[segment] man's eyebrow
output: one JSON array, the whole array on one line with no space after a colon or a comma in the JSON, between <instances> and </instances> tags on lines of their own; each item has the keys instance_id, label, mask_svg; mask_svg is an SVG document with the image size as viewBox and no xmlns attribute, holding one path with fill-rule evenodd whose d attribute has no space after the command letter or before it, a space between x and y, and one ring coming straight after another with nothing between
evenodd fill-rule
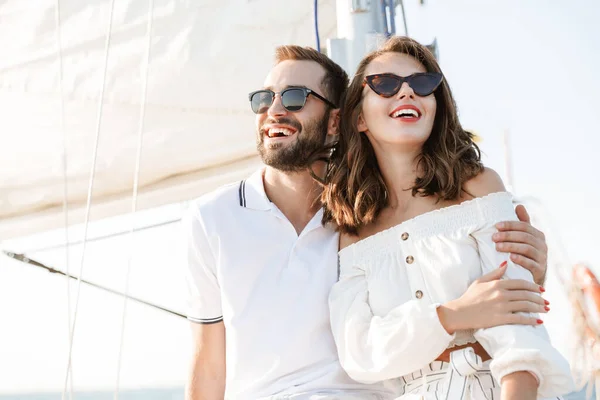
<instances>
[{"instance_id":1,"label":"man's eyebrow","mask_svg":"<svg viewBox=\"0 0 600 400\"><path fill-rule=\"evenodd\" d=\"M289 84L291 85L286 85L282 90L288 89L291 88L300 88L309 89L306 85L294 84ZM272 86L268 86L266 87L263 88L267 90L275 91Z\"/></svg>"}]
</instances>

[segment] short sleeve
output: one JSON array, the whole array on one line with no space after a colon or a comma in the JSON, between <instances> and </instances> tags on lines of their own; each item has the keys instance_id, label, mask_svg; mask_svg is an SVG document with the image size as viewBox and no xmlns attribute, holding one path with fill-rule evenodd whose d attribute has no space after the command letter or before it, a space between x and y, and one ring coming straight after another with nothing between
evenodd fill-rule
<instances>
[{"instance_id":1,"label":"short sleeve","mask_svg":"<svg viewBox=\"0 0 600 400\"><path fill-rule=\"evenodd\" d=\"M217 275L215 258L210 243L209 236L204 226L198 204L194 201L183 219L183 226L187 250L187 261L186 278L188 290L188 319L193 322L204 324L209 324L222 321L221 294Z\"/></svg>"}]
</instances>

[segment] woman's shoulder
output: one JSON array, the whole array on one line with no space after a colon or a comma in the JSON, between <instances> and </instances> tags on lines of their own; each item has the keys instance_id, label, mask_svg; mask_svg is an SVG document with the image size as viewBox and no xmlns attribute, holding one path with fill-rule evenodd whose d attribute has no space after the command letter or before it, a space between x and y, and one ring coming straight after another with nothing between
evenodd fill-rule
<instances>
[{"instance_id":1,"label":"woman's shoulder","mask_svg":"<svg viewBox=\"0 0 600 400\"><path fill-rule=\"evenodd\" d=\"M474 198L483 197L493 193L502 192L507 191L499 174L493 169L485 167L480 173L463 184L463 197L461 201L473 199Z\"/></svg>"}]
</instances>

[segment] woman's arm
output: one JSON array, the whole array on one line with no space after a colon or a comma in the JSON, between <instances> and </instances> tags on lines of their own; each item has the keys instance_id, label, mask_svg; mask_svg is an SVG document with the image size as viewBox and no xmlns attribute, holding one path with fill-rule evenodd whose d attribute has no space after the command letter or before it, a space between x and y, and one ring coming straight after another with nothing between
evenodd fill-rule
<instances>
[{"instance_id":1,"label":"woman's arm","mask_svg":"<svg viewBox=\"0 0 600 400\"><path fill-rule=\"evenodd\" d=\"M501 384L501 400L535 400L537 397L537 393L538 383L534 375L528 372L519 371L519 372L511 373L503 378Z\"/></svg>"},{"instance_id":2,"label":"woman's arm","mask_svg":"<svg viewBox=\"0 0 600 400\"><path fill-rule=\"evenodd\" d=\"M539 382L537 394L543 397L553 397L570 392L574 387L568 363L564 358L551 344L547 333L543 326L502 325L486 329L481 329L475 332L475 337L491 356L493 360L490 366L493 375L509 392L514 385L515 380L520 382L526 375L518 373L529 371ZM494 269L497 263L507 262L505 279L521 279L534 283L531 272L515 264L507 254L498 252L492 238L496 230L495 224L500 221L517 220L510 196L490 198L479 203L478 216L479 224L471 234L475 241L479 252L482 270L484 274ZM492 193L504 191L504 186L498 175L491 170L487 170L475 180L468 182L465 188L469 193L477 197L482 197ZM539 317L535 314L524 314L528 317ZM519 300L508 298L514 302Z\"/></svg>"},{"instance_id":3,"label":"woman's arm","mask_svg":"<svg viewBox=\"0 0 600 400\"><path fill-rule=\"evenodd\" d=\"M440 323L437 313L438 305L425 303L419 300L412 300L398 306L383 316L375 316L369 305L366 272L359 266L347 264L341 256L340 267L340 279L333 287L329 299L332 330L342 365L351 378L359 382L372 383L402 376L423 367L432 361L447 348L454 336L447 333Z\"/></svg>"}]
</instances>

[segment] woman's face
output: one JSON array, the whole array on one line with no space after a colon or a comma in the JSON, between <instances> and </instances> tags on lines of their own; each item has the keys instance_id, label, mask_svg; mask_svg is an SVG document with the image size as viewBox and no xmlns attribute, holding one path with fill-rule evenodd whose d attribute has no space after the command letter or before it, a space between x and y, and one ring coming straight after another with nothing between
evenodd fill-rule
<instances>
[{"instance_id":1,"label":"woman's face","mask_svg":"<svg viewBox=\"0 0 600 400\"><path fill-rule=\"evenodd\" d=\"M403 82L399 91L391 97L383 97L374 92L367 84L364 88L362 108L357 127L360 132L365 132L375 148L384 146L388 149L390 145L401 145L405 148L421 147L429 137L431 133L436 113L436 100L433 93L423 97L416 94L407 82ZM416 73L427 72L424 66L414 58L406 54L395 53L386 53L374 59L366 68L365 76L386 73L390 73L404 78Z\"/></svg>"}]
</instances>

